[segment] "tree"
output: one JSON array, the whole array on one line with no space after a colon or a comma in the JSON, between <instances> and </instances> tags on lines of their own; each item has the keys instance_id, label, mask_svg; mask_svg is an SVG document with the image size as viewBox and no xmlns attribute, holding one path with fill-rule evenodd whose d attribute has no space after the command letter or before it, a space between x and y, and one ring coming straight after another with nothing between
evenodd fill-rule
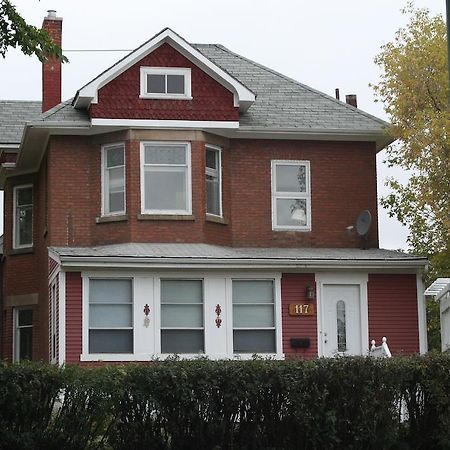
<instances>
[{"instance_id":1,"label":"tree","mask_svg":"<svg viewBox=\"0 0 450 450\"><path fill-rule=\"evenodd\" d=\"M53 43L47 32L26 23L26 22L16 10L9 0L0 0L0 54L4 58L9 48L19 47L24 54L37 56L40 61L44 61L49 56L53 56L58 58L67 63L67 58L63 56L61 48Z\"/></svg>"},{"instance_id":2,"label":"tree","mask_svg":"<svg viewBox=\"0 0 450 450\"><path fill-rule=\"evenodd\" d=\"M405 185L394 179L387 180L392 192L380 201L392 217L396 217L401 223L409 228L408 242L413 252L428 257L430 261L430 268L426 282L433 281L437 276L450 276L450 118L449 114L446 25L441 15L432 16L428 9L416 9L410 2L402 13L409 15L409 23L397 32L393 41L383 46L374 61L382 70L381 81L374 88L377 99L383 102L391 123L388 132L398 141L387 149L387 163L391 166L398 166L412 173L409 180ZM435 305L430 303L430 317L429 325L434 331L430 337L430 347L439 345L436 316L439 312Z\"/></svg>"}]
</instances>

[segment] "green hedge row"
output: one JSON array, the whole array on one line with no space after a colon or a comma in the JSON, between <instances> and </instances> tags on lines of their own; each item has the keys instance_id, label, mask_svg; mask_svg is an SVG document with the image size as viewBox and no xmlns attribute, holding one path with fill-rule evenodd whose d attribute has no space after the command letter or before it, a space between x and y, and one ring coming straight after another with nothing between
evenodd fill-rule
<instances>
[{"instance_id":1,"label":"green hedge row","mask_svg":"<svg viewBox=\"0 0 450 450\"><path fill-rule=\"evenodd\" d=\"M0 448L8 449L189 449L359 449L450 448L450 356L436 354L423 357L397 358L386 360L362 358L319 359L311 361L289 361L283 362L262 360L242 361L170 361L147 364L83 369L75 367L60 368L42 364L0 364Z\"/></svg>"}]
</instances>

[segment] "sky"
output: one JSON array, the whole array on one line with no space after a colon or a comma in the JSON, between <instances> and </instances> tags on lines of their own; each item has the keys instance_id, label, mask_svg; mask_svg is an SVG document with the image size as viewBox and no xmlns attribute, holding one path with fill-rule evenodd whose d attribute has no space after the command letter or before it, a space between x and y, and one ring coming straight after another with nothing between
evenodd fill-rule
<instances>
[{"instance_id":1,"label":"sky","mask_svg":"<svg viewBox=\"0 0 450 450\"><path fill-rule=\"evenodd\" d=\"M334 95L335 88L339 88L343 100L346 94L357 94L359 108L388 121L381 104L374 102L373 90L368 85L378 83L380 71L373 61L381 46L393 40L396 30L407 23L407 17L400 12L407 0L282 0L168 0L158 3L140 0L115 1L111 0L12 0L20 14L31 24L40 27L47 10L54 9L63 20L63 50L97 49L128 50L135 48L166 27L171 28L191 43L219 43L233 51L330 95ZM17 100L41 100L41 65L36 58L25 56L15 49L8 52L5 59L0 58L0 99ZM78 89L123 56L125 52L66 52L70 62L63 66L63 100L72 97ZM379 206L379 222L380 248L406 249L408 231ZM384 163L385 155L383 150L377 158L378 196L383 196L389 193L384 184L387 177L393 176L405 182L407 176L398 169L388 169ZM445 0L415 0L415 7L428 7L432 13L445 15ZM1 219L0 233L4 227ZM4 200L0 196L0 208Z\"/></svg>"}]
</instances>

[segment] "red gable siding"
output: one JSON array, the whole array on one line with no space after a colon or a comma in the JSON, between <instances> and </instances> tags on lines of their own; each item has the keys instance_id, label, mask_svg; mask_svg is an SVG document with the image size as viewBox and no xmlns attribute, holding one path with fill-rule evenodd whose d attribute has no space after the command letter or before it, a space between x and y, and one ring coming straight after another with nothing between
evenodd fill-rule
<instances>
[{"instance_id":1,"label":"red gable siding","mask_svg":"<svg viewBox=\"0 0 450 450\"><path fill-rule=\"evenodd\" d=\"M233 94L200 69L168 44L164 44L158 48L120 75L99 90L98 95L98 103L91 106L91 118L109 118L177 120L228 121L239 121L239 112L233 103ZM191 68L192 100L140 99L140 66L157 67L174 67Z\"/></svg>"},{"instance_id":2,"label":"red gable siding","mask_svg":"<svg viewBox=\"0 0 450 450\"><path fill-rule=\"evenodd\" d=\"M312 305L317 313L317 308L316 299L312 300L306 300L306 287L310 285L315 287L315 274L283 274L281 282L282 308L283 353L288 357L312 358L317 357L318 352L317 345L317 315L302 317L289 315L289 304L306 303ZM295 349L291 348L290 341L291 338L310 338L310 347L306 349Z\"/></svg>"},{"instance_id":3,"label":"red gable siding","mask_svg":"<svg viewBox=\"0 0 450 450\"><path fill-rule=\"evenodd\" d=\"M80 272L67 272L66 275L66 362L67 364L79 363L82 350L82 280Z\"/></svg>"},{"instance_id":4,"label":"red gable siding","mask_svg":"<svg viewBox=\"0 0 450 450\"><path fill-rule=\"evenodd\" d=\"M369 335L369 340L375 339L378 346L383 336L387 337L387 342L392 354L410 354L419 352L418 316L416 274L369 274L368 291Z\"/></svg>"}]
</instances>

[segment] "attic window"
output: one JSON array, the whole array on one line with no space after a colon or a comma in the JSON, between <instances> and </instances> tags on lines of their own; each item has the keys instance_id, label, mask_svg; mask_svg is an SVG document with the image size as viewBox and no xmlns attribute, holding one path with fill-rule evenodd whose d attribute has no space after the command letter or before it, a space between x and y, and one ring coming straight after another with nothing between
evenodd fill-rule
<instances>
[{"instance_id":1,"label":"attic window","mask_svg":"<svg viewBox=\"0 0 450 450\"><path fill-rule=\"evenodd\" d=\"M167 99L192 99L191 94L191 69L187 68L172 68L150 67L141 67L140 76L141 85L140 92L140 98Z\"/></svg>"}]
</instances>

